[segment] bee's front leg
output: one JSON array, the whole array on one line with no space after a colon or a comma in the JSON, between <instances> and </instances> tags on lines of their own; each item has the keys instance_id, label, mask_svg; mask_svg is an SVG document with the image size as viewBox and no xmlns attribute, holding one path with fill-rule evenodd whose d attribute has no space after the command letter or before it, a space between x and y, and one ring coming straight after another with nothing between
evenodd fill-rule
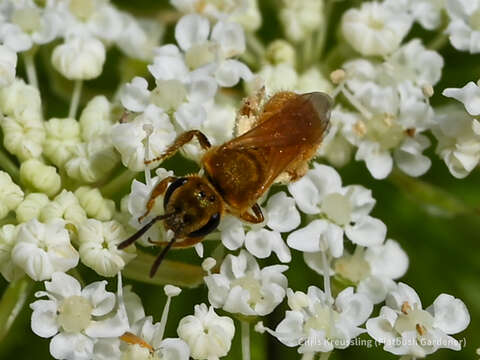
<instances>
[{"instance_id":1,"label":"bee's front leg","mask_svg":"<svg viewBox=\"0 0 480 360\"><path fill-rule=\"evenodd\" d=\"M149 214L153 208L154 207L156 198L161 195L164 194L168 186L168 184L176 179L176 177L170 176L168 176L162 180L155 186L146 205L146 211L143 215L138 218L139 223L141 223Z\"/></svg>"}]
</instances>

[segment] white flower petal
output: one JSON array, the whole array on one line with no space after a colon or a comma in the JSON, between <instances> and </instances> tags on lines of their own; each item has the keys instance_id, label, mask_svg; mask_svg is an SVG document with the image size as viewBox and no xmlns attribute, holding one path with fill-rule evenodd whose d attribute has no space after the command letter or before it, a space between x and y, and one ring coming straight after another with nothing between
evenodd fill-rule
<instances>
[{"instance_id":1,"label":"white flower petal","mask_svg":"<svg viewBox=\"0 0 480 360\"><path fill-rule=\"evenodd\" d=\"M221 230L221 236L222 244L229 250L235 250L239 248L243 245L245 238L245 231L243 227L242 222L237 218L231 215L226 215L222 220L218 228Z\"/></svg>"},{"instance_id":2,"label":"white flower petal","mask_svg":"<svg viewBox=\"0 0 480 360\"><path fill-rule=\"evenodd\" d=\"M459 299L447 294L441 294L435 299L434 303L426 310L431 312L434 317L434 326L447 334L455 334L464 330L470 322L470 315L464 303Z\"/></svg>"},{"instance_id":3,"label":"white flower petal","mask_svg":"<svg viewBox=\"0 0 480 360\"><path fill-rule=\"evenodd\" d=\"M347 225L345 229L345 234L352 242L362 246L372 246L381 244L385 240L386 232L386 227L384 223L380 220L369 216L367 216L352 225Z\"/></svg>"},{"instance_id":4,"label":"white flower petal","mask_svg":"<svg viewBox=\"0 0 480 360\"><path fill-rule=\"evenodd\" d=\"M82 296L88 299L93 307L92 311L92 315L96 316L100 316L105 315L110 312L114 308L116 300L114 294L106 291L105 287L107 283L106 281L98 281L93 283L86 286L82 291Z\"/></svg>"},{"instance_id":5,"label":"white flower petal","mask_svg":"<svg viewBox=\"0 0 480 360\"><path fill-rule=\"evenodd\" d=\"M37 300L29 306L33 311L32 315L31 322L32 331L37 335L46 338L52 337L58 332L59 326L57 323L57 305L55 301L51 300Z\"/></svg>"},{"instance_id":6,"label":"white flower petal","mask_svg":"<svg viewBox=\"0 0 480 360\"><path fill-rule=\"evenodd\" d=\"M295 206L295 201L293 198L289 197L283 192L279 192L271 197L268 201L266 209L267 211L267 224L270 228L279 232L287 232L291 231L300 225L300 215Z\"/></svg>"},{"instance_id":7,"label":"white flower petal","mask_svg":"<svg viewBox=\"0 0 480 360\"><path fill-rule=\"evenodd\" d=\"M187 50L194 45L203 43L207 40L210 31L210 27L208 19L196 14L189 14L182 17L177 23L175 30L175 38L177 42L182 50Z\"/></svg>"},{"instance_id":8,"label":"white flower petal","mask_svg":"<svg viewBox=\"0 0 480 360\"><path fill-rule=\"evenodd\" d=\"M55 359L80 360L88 360L92 358L94 345L93 340L86 336L79 333L59 333L50 341L50 352Z\"/></svg>"}]
</instances>

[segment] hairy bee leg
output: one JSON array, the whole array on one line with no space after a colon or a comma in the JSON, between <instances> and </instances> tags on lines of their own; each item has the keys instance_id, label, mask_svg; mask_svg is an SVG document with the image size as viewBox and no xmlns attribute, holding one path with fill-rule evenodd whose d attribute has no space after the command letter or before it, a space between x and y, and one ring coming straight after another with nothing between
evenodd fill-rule
<instances>
[{"instance_id":1,"label":"hairy bee leg","mask_svg":"<svg viewBox=\"0 0 480 360\"><path fill-rule=\"evenodd\" d=\"M200 145L204 150L209 149L211 145L207 137L203 133L198 130L193 130L185 132L179 135L171 146L166 150L164 154L158 157L143 162L147 165L159 161L163 161L174 155L182 146L189 142L195 137L199 141Z\"/></svg>"},{"instance_id":2,"label":"hairy bee leg","mask_svg":"<svg viewBox=\"0 0 480 360\"><path fill-rule=\"evenodd\" d=\"M166 191L168 184L176 179L176 177L170 176L168 176L157 184L153 190L148 201L146 205L147 210L146 211L143 215L138 218L139 223L141 223L144 218L151 212L155 203L156 198L161 195Z\"/></svg>"},{"instance_id":3,"label":"hairy bee leg","mask_svg":"<svg viewBox=\"0 0 480 360\"><path fill-rule=\"evenodd\" d=\"M238 113L241 116L252 116L257 117L261 111L262 103L266 96L265 93L265 86L262 87L249 96L244 99L243 104Z\"/></svg>"},{"instance_id":4,"label":"hairy bee leg","mask_svg":"<svg viewBox=\"0 0 480 360\"><path fill-rule=\"evenodd\" d=\"M240 218L245 221L256 224L258 223L262 223L264 221L264 217L260 207L256 202L256 204L252 206L253 216L250 212L245 212L240 215Z\"/></svg>"}]
</instances>

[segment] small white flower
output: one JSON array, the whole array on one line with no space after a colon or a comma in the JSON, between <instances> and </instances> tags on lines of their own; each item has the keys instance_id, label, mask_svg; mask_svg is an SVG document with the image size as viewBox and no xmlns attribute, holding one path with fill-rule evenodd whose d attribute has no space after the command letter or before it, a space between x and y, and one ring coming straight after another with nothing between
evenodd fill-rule
<instances>
[{"instance_id":1,"label":"small white flower","mask_svg":"<svg viewBox=\"0 0 480 360\"><path fill-rule=\"evenodd\" d=\"M314 168L308 171L303 178L289 185L289 191L294 197L298 207L305 213L319 215L322 219L313 221L306 227L290 234L287 240L289 246L298 250L309 252L315 252L329 250L332 256L337 257L343 253L343 233L354 243L364 246L377 245L383 243L386 233L386 227L383 222L369 215L376 202L371 195L371 191L358 185L342 187L340 175L331 167L314 163Z\"/></svg>"},{"instance_id":2,"label":"small white flower","mask_svg":"<svg viewBox=\"0 0 480 360\"><path fill-rule=\"evenodd\" d=\"M98 77L102 71L106 56L106 51L102 42L94 38L82 37L73 37L55 48L52 54L52 63L56 70L60 72L65 77L71 80L89 80Z\"/></svg>"},{"instance_id":3,"label":"small white flower","mask_svg":"<svg viewBox=\"0 0 480 360\"><path fill-rule=\"evenodd\" d=\"M18 229L18 233L15 246L12 251L12 259L15 264L20 267L33 279L38 281L50 279L53 273L60 271L64 272L74 267L78 264L79 256L77 252L70 242L68 231L65 229L63 221L51 222L47 224L43 224L34 219L26 223L21 224Z\"/></svg>"},{"instance_id":4,"label":"small white flower","mask_svg":"<svg viewBox=\"0 0 480 360\"><path fill-rule=\"evenodd\" d=\"M267 65L263 66L257 74L260 78L264 80L265 86L268 90L272 94L278 91L282 91L286 89L295 89L296 85L298 81L298 75L294 67L290 64L282 63L277 65Z\"/></svg>"},{"instance_id":5,"label":"small white flower","mask_svg":"<svg viewBox=\"0 0 480 360\"><path fill-rule=\"evenodd\" d=\"M384 350L397 355L410 355L414 357L423 357L436 351L441 348L448 348L457 351L461 349L460 343L448 334L457 334L467 327L470 321L470 316L464 303L460 300L446 294L439 295L431 306L424 311L419 298L414 289L400 282L397 287L387 296L386 305L382 307L379 317L369 319L366 325L368 333L377 341L384 344Z\"/></svg>"},{"instance_id":6,"label":"small white flower","mask_svg":"<svg viewBox=\"0 0 480 360\"><path fill-rule=\"evenodd\" d=\"M436 152L443 159L452 175L458 178L464 178L476 167L480 161L480 124L478 120L473 118L465 111L457 107L450 106L443 107L436 118L437 124L433 129L433 133L438 141Z\"/></svg>"},{"instance_id":7,"label":"small white flower","mask_svg":"<svg viewBox=\"0 0 480 360\"><path fill-rule=\"evenodd\" d=\"M389 291L394 289L396 285L394 281L404 275L408 268L408 256L396 241L389 239L383 244L366 248L357 246L353 254L345 252L339 257L333 260L332 270L331 275L335 274L353 283L357 286L357 292L366 295L372 303L377 304L385 300L385 298ZM323 275L325 267L324 260L324 256L319 252L316 253L304 252L304 259L307 265L318 273Z\"/></svg>"},{"instance_id":8,"label":"small white flower","mask_svg":"<svg viewBox=\"0 0 480 360\"><path fill-rule=\"evenodd\" d=\"M18 226L8 224L0 227L0 272L6 280L10 282L16 280L20 278L24 275L24 271L13 263L11 255L12 250L15 245L18 231Z\"/></svg>"},{"instance_id":9,"label":"small white flower","mask_svg":"<svg viewBox=\"0 0 480 360\"><path fill-rule=\"evenodd\" d=\"M120 153L122 157L122 162L125 166L134 171L140 171L145 169L145 138L149 136L149 154L147 154L147 159L152 159L163 154L164 150L173 142L176 136L175 130L167 114L161 109L154 105L148 105L144 112L138 116L131 122L117 124L112 127L112 140L115 147ZM153 128L153 132L149 135L144 129L145 124L150 124Z\"/></svg>"},{"instance_id":10,"label":"small white flower","mask_svg":"<svg viewBox=\"0 0 480 360\"><path fill-rule=\"evenodd\" d=\"M17 58L16 53L6 46L0 44L0 88L10 84L14 81L16 72Z\"/></svg>"},{"instance_id":11,"label":"small white flower","mask_svg":"<svg viewBox=\"0 0 480 360\"><path fill-rule=\"evenodd\" d=\"M285 313L285 318L279 323L274 331L264 328L260 329L267 331L285 345L291 347L299 346L298 353L321 352L328 352L336 348L342 349L348 347L353 339L366 331L358 327L367 320L373 309L372 303L362 294L354 293L353 287L347 288L338 294L334 304L331 304L325 293L315 286L309 286L307 294L294 292L290 289L287 290L288 303L291 309Z\"/></svg>"},{"instance_id":12,"label":"small white flower","mask_svg":"<svg viewBox=\"0 0 480 360\"><path fill-rule=\"evenodd\" d=\"M315 30L325 25L322 22L322 16L324 4L324 1L312 0L285 0L281 2L281 6L279 14L279 18L285 30L285 34L290 41L299 42L305 39Z\"/></svg>"},{"instance_id":13,"label":"small white flower","mask_svg":"<svg viewBox=\"0 0 480 360\"><path fill-rule=\"evenodd\" d=\"M238 256L228 255L223 262L219 274L213 274L204 278L209 291L209 302L216 308L222 308L228 312L254 316L255 315L263 316L271 313L278 304L280 304L285 296L287 285L287 278L282 273L288 269L288 266L282 265L276 265L270 266L260 269L254 257L243 249Z\"/></svg>"},{"instance_id":14,"label":"small white flower","mask_svg":"<svg viewBox=\"0 0 480 360\"><path fill-rule=\"evenodd\" d=\"M98 338L118 337L128 330L128 321L121 296L121 281L119 280L118 292L119 299L116 307L116 295L105 290L106 281L100 281L89 284L82 290L78 280L66 274L57 272L52 275L52 281L45 283L46 291L40 291L36 293L36 297L48 296L48 300L37 300L29 306L33 309L31 325L33 332L39 336L46 338L53 337L50 343L50 352L55 359L80 360L93 359L94 345Z\"/></svg>"},{"instance_id":15,"label":"small white flower","mask_svg":"<svg viewBox=\"0 0 480 360\"><path fill-rule=\"evenodd\" d=\"M446 0L404 0L400 1L396 0L385 0L384 4L394 12L408 13L411 17L423 27L428 30L433 30L438 28L442 23L443 12L445 9Z\"/></svg>"},{"instance_id":16,"label":"small white flower","mask_svg":"<svg viewBox=\"0 0 480 360\"><path fill-rule=\"evenodd\" d=\"M0 39L8 46L18 52L22 52L30 49L34 44L42 45L50 42L60 35L60 33L63 29L63 20L59 12L54 9L51 2L42 7L37 6L34 1L15 1L9 2L10 8L2 14L7 17L5 22L0 26Z\"/></svg>"},{"instance_id":17,"label":"small white flower","mask_svg":"<svg viewBox=\"0 0 480 360\"><path fill-rule=\"evenodd\" d=\"M480 52L480 45L476 40L480 33L480 28L478 20L478 16L480 9L480 2L476 0L466 2L459 0L445 0L447 13L449 15L450 19L449 25L446 31L450 36L450 42L454 48L472 53L476 53Z\"/></svg>"},{"instance_id":18,"label":"small white flower","mask_svg":"<svg viewBox=\"0 0 480 360\"><path fill-rule=\"evenodd\" d=\"M162 168L158 168L156 171L157 176L153 177L150 184L145 184L136 180L132 182L130 194L128 196L128 212L130 216L129 225L135 229L139 229L144 225L139 223L138 219L145 214L147 203L153 190L158 183L165 178L173 175L173 171L168 171ZM161 222L157 222L141 237L138 243L144 246L153 246L148 240L148 238L156 241L160 241L167 238L167 232ZM156 198L154 207L148 217L143 220L144 224L157 215L160 215L164 213L163 202L163 194Z\"/></svg>"},{"instance_id":19,"label":"small white flower","mask_svg":"<svg viewBox=\"0 0 480 360\"><path fill-rule=\"evenodd\" d=\"M422 88L430 84L421 84L420 81L433 80L438 80L438 74L443 62L436 54L423 50L414 42L400 51L389 61L380 64L361 59L350 61L343 66L346 71L347 77L345 83L341 85L340 89L359 113L346 114L341 112L336 114L343 123L341 129L343 135L350 143L358 148L355 156L355 160L364 160L368 169L374 178L383 179L392 171L394 158L399 167L410 176L418 176L423 174L430 168L431 160L422 153L430 144L429 139L420 133L432 127L434 114L433 109L428 102ZM414 58L408 61L404 58L408 53L411 58L415 53L420 57L431 58L432 66L432 72L421 72L417 78L415 67L409 64L415 63ZM411 50L417 47L417 51Z\"/></svg>"},{"instance_id":20,"label":"small white flower","mask_svg":"<svg viewBox=\"0 0 480 360\"><path fill-rule=\"evenodd\" d=\"M146 348L135 345L128 345L125 350L122 351L122 360L189 360L190 351L188 346L183 340L176 338L170 338L162 339L162 332L160 323L153 324L151 315L132 324L131 332L136 335L149 344L156 350L152 353Z\"/></svg>"},{"instance_id":21,"label":"small white flower","mask_svg":"<svg viewBox=\"0 0 480 360\"><path fill-rule=\"evenodd\" d=\"M24 194L20 187L14 183L9 174L5 172L0 170L0 219L6 217L11 210L15 210L24 199Z\"/></svg>"},{"instance_id":22,"label":"small white flower","mask_svg":"<svg viewBox=\"0 0 480 360\"><path fill-rule=\"evenodd\" d=\"M223 218L219 226L222 242L224 246L231 250L239 249L244 243L246 249L253 255L258 258L268 258L273 251L281 262L290 262L291 258L291 253L281 236L280 232L288 232L297 227L300 223L300 215L295 206L295 201L283 192L279 192L270 198L265 209L262 210L266 221L262 224L253 225L241 222L238 218L228 215ZM271 230L264 228L266 224ZM247 225L247 232L243 227Z\"/></svg>"},{"instance_id":23,"label":"small white flower","mask_svg":"<svg viewBox=\"0 0 480 360\"><path fill-rule=\"evenodd\" d=\"M145 61L151 61L154 55L154 49L160 42L160 40L164 32L164 25L160 22L154 20L144 19L139 19L127 13L122 13L121 16L123 24L122 29L116 38L116 45L129 57ZM98 33L102 34L102 28Z\"/></svg>"},{"instance_id":24,"label":"small white flower","mask_svg":"<svg viewBox=\"0 0 480 360\"><path fill-rule=\"evenodd\" d=\"M420 39L414 39L403 45L393 53L383 65L385 71L393 78L400 82L408 80L420 86L427 85L433 85L437 84L441 77L444 64L444 60L438 52L425 48Z\"/></svg>"},{"instance_id":25,"label":"small white flower","mask_svg":"<svg viewBox=\"0 0 480 360\"><path fill-rule=\"evenodd\" d=\"M191 356L194 359L216 360L224 356L229 352L235 331L235 327L231 318L217 315L212 307L208 308L204 303L200 305L195 305L194 311L194 315L188 315L180 320L177 330L179 337L187 343L190 348Z\"/></svg>"},{"instance_id":26,"label":"small white flower","mask_svg":"<svg viewBox=\"0 0 480 360\"><path fill-rule=\"evenodd\" d=\"M456 99L462 103L469 114L473 116L477 116L480 115L480 87L473 82L469 82L462 88L448 88L443 91L442 94L447 97Z\"/></svg>"},{"instance_id":27,"label":"small white flower","mask_svg":"<svg viewBox=\"0 0 480 360\"><path fill-rule=\"evenodd\" d=\"M361 9L350 9L345 12L342 18L342 32L349 44L356 50L363 55L371 56L376 55L384 56L390 54L398 48L403 39L409 31L412 24L411 18L408 14L391 11L388 7L381 3L377 2L367 2L362 4Z\"/></svg>"},{"instance_id":28,"label":"small white flower","mask_svg":"<svg viewBox=\"0 0 480 360\"><path fill-rule=\"evenodd\" d=\"M145 78L139 77L134 77L131 82L127 83L122 89L121 96L121 101L123 106L127 109L134 112L141 112L148 106L149 102L150 92L148 89L148 83Z\"/></svg>"},{"instance_id":29,"label":"small white flower","mask_svg":"<svg viewBox=\"0 0 480 360\"><path fill-rule=\"evenodd\" d=\"M89 219L79 226L78 236L80 256L82 263L96 271L99 274L106 277L111 277L115 275L124 268L126 264L136 256L133 247L128 250L118 250L117 245L125 239L127 235L122 225L115 221L103 222L93 219Z\"/></svg>"}]
</instances>

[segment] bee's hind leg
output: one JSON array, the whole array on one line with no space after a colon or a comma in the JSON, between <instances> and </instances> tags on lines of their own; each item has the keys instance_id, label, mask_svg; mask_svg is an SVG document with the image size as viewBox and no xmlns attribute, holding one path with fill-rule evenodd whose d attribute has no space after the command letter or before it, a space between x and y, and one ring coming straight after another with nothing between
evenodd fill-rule
<instances>
[{"instance_id":1,"label":"bee's hind leg","mask_svg":"<svg viewBox=\"0 0 480 360\"><path fill-rule=\"evenodd\" d=\"M172 156L184 145L189 142L195 137L199 142L201 147L205 150L210 148L211 146L210 142L206 136L201 131L197 130L193 130L182 133L178 136L172 145L168 148L166 150L161 156L143 162L147 165L155 162L162 161L166 160Z\"/></svg>"}]
</instances>

